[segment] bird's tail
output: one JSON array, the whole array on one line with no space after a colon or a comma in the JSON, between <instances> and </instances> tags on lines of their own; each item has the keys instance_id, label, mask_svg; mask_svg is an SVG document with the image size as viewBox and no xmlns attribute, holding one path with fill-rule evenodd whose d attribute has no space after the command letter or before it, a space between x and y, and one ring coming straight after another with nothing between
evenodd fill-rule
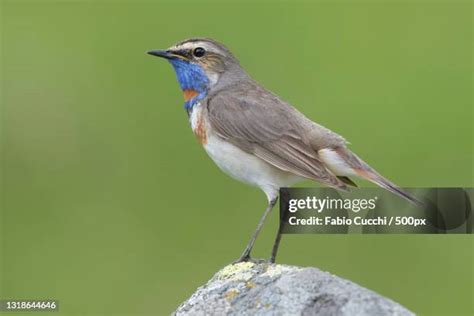
<instances>
[{"instance_id":1,"label":"bird's tail","mask_svg":"<svg viewBox=\"0 0 474 316\"><path fill-rule=\"evenodd\" d=\"M400 188L392 182L388 180L379 174L371 168L371 170L359 170L358 174L363 178L374 183L387 190L399 196L420 207L423 207L425 204L421 201L415 197Z\"/></svg>"},{"instance_id":2,"label":"bird's tail","mask_svg":"<svg viewBox=\"0 0 474 316\"><path fill-rule=\"evenodd\" d=\"M347 148L338 148L334 149L323 149L318 152L324 162L332 172L339 176L347 177L350 176L357 176L372 182L385 189L397 195L418 206L423 207L425 203L403 190L387 179L382 176L366 163Z\"/></svg>"}]
</instances>

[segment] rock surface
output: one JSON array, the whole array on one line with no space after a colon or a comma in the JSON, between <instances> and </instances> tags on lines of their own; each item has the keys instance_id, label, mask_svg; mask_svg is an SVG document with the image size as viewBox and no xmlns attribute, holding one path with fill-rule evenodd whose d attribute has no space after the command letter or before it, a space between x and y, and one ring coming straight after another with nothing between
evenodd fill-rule
<instances>
[{"instance_id":1,"label":"rock surface","mask_svg":"<svg viewBox=\"0 0 474 316\"><path fill-rule=\"evenodd\" d=\"M351 316L360 315L414 315L413 313L397 303L351 282L315 268L304 268L284 265L261 263L244 262L227 266L215 274L213 278L206 284L198 289L188 300L181 304L175 312L175 315L337 315Z\"/></svg>"}]
</instances>

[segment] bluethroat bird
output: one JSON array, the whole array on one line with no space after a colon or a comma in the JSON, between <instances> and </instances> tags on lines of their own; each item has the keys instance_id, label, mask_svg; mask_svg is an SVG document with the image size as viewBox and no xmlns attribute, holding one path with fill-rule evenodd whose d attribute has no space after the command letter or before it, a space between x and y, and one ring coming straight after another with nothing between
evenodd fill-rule
<instances>
[{"instance_id":1,"label":"bluethroat bird","mask_svg":"<svg viewBox=\"0 0 474 316\"><path fill-rule=\"evenodd\" d=\"M192 38L180 42L165 50L151 50L149 54L167 59L174 68L180 86L184 95L184 104L193 132L208 154L221 170L236 179L260 188L266 194L268 204L250 240L238 261L248 261L255 241L268 215L278 199L279 188L290 186L296 182L305 179L310 179L334 188L347 191L349 186L357 186L349 177L359 177L370 181L416 204L420 202L383 177L346 147L348 142L341 136L309 119L291 105L263 87L251 78L241 66L236 57L223 45L214 40L205 38ZM273 247L270 261L274 263L281 236L279 229Z\"/></svg>"}]
</instances>

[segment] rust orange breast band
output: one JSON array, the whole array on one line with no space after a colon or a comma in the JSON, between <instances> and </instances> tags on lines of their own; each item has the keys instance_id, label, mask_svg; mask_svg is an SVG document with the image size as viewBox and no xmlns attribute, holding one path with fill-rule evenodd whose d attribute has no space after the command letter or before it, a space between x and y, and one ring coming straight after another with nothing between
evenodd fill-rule
<instances>
[{"instance_id":1,"label":"rust orange breast band","mask_svg":"<svg viewBox=\"0 0 474 316\"><path fill-rule=\"evenodd\" d=\"M187 90L183 90L183 93L184 99L186 102L195 97L199 95L199 94L196 90L190 89L185 89Z\"/></svg>"}]
</instances>

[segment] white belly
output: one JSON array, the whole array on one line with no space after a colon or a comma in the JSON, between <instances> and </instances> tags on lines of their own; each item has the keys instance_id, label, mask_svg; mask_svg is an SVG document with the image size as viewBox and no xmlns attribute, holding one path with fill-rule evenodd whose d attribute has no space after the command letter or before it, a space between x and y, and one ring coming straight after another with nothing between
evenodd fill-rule
<instances>
[{"instance_id":1,"label":"white belly","mask_svg":"<svg viewBox=\"0 0 474 316\"><path fill-rule=\"evenodd\" d=\"M257 157L247 153L231 143L225 141L215 134L206 121L206 142L202 144L204 148L213 161L217 164L220 169L234 178L248 184L258 187L264 191L270 201L278 196L279 187L288 187L303 178L277 168ZM201 112L200 107L196 107L191 114L190 121L194 131L197 127Z\"/></svg>"}]
</instances>

